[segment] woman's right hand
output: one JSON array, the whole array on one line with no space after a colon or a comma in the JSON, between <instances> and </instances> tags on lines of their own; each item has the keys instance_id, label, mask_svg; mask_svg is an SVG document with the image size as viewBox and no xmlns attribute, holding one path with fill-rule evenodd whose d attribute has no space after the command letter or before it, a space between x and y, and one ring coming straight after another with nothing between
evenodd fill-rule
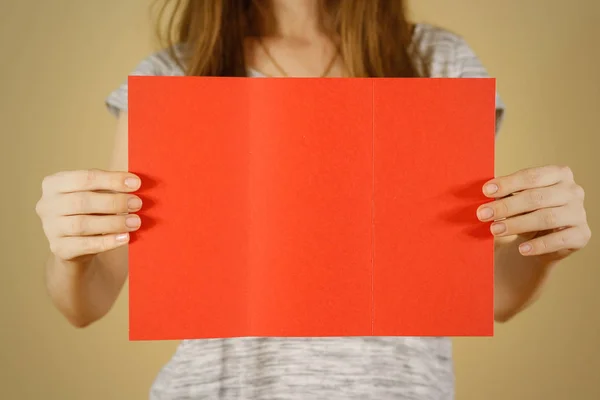
<instances>
[{"instance_id":1,"label":"woman's right hand","mask_svg":"<svg viewBox=\"0 0 600 400\"><path fill-rule=\"evenodd\" d=\"M142 200L133 194L141 185L141 179L132 173L95 170L66 171L51 175L45 178L42 185L42 195L36 206L36 211L40 218L52 252L58 258L65 261L74 261L113 249L128 243L129 233L138 229L141 223L139 216L131 213L141 210Z\"/></svg>"}]
</instances>

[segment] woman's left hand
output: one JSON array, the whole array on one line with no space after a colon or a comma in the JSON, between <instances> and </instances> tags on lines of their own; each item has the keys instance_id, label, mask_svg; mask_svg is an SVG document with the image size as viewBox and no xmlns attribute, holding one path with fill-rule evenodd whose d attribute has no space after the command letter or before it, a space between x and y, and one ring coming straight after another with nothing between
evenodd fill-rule
<instances>
[{"instance_id":1,"label":"woman's left hand","mask_svg":"<svg viewBox=\"0 0 600 400\"><path fill-rule=\"evenodd\" d=\"M519 171L510 175L493 179L486 183L483 190L485 195L496 200L479 207L477 211L478 218L482 221L491 222L491 232L497 237L520 235L526 240L518 246L520 253L527 256L537 255L559 260L586 246L591 236L584 205L584 189L575 183L572 171L567 167L546 166Z\"/></svg>"}]
</instances>

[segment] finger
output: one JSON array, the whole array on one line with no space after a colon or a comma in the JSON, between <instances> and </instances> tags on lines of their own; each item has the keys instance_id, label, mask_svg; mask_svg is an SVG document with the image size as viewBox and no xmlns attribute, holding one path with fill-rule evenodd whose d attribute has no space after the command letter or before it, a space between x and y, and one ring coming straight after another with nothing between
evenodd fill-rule
<instances>
[{"instance_id":1,"label":"finger","mask_svg":"<svg viewBox=\"0 0 600 400\"><path fill-rule=\"evenodd\" d=\"M89 170L82 170L61 172L45 178L42 184L43 193L67 193L85 191L93 191L102 190L118 192L132 192L140 188L141 182L140 178L135 175L128 172L112 171L107 171L95 169Z\"/></svg>"},{"instance_id":2,"label":"finger","mask_svg":"<svg viewBox=\"0 0 600 400\"><path fill-rule=\"evenodd\" d=\"M98 236L63 237L54 241L51 245L51 251L63 260L71 260L81 256L102 253L119 247L127 243L130 237L128 233L115 234Z\"/></svg>"},{"instance_id":3,"label":"finger","mask_svg":"<svg viewBox=\"0 0 600 400\"><path fill-rule=\"evenodd\" d=\"M589 229L578 227L572 227L560 231L547 234L523 243L518 247L521 254L529 256L534 255L539 255L557 252L561 250L577 250L583 248L588 242L591 236Z\"/></svg>"},{"instance_id":4,"label":"finger","mask_svg":"<svg viewBox=\"0 0 600 400\"><path fill-rule=\"evenodd\" d=\"M125 232L130 232L139 229L141 222L140 217L134 214L127 215L113 215L107 216L85 215L79 215L63 217L58 219L56 224L57 234L60 236L87 236L109 234L115 234Z\"/></svg>"},{"instance_id":5,"label":"finger","mask_svg":"<svg viewBox=\"0 0 600 400\"><path fill-rule=\"evenodd\" d=\"M486 195L490 197L499 198L507 196L511 194L525 190L551 186L564 181L572 181L573 177L572 171L568 167L552 166L545 166L522 170L510 175L493 179L485 184L483 190Z\"/></svg>"},{"instance_id":6,"label":"finger","mask_svg":"<svg viewBox=\"0 0 600 400\"><path fill-rule=\"evenodd\" d=\"M526 190L511 196L506 197L480 206L477 212L478 218L482 221L498 220L534 211L545 208L557 207L566 205L574 198L575 194L570 191L566 190L560 185L554 185L556 186Z\"/></svg>"},{"instance_id":7,"label":"finger","mask_svg":"<svg viewBox=\"0 0 600 400\"><path fill-rule=\"evenodd\" d=\"M121 193L106 193L84 192L74 192L58 196L53 200L49 206L53 208L54 212L64 216L71 215L94 214L120 214L138 211L142 208L142 201L138 196Z\"/></svg>"},{"instance_id":8,"label":"finger","mask_svg":"<svg viewBox=\"0 0 600 400\"><path fill-rule=\"evenodd\" d=\"M492 233L497 236L505 236L537 232L554 229L572 226L577 224L576 219L567 207L556 207L552 208L546 208L522 215L495 222L490 227Z\"/></svg>"}]
</instances>

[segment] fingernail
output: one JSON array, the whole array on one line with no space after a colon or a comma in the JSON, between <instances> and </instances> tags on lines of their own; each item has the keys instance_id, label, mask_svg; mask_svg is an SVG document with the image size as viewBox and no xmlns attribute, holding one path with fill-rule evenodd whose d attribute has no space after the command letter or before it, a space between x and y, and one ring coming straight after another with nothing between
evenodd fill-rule
<instances>
[{"instance_id":1,"label":"fingernail","mask_svg":"<svg viewBox=\"0 0 600 400\"><path fill-rule=\"evenodd\" d=\"M479 210L478 214L480 219L484 220L489 219L493 217L494 213L492 209L488 207L487 207Z\"/></svg>"},{"instance_id":2,"label":"fingernail","mask_svg":"<svg viewBox=\"0 0 600 400\"><path fill-rule=\"evenodd\" d=\"M118 234L116 237L116 241L119 242L126 242L129 238L129 234L127 233L121 233L123 234Z\"/></svg>"},{"instance_id":3,"label":"fingernail","mask_svg":"<svg viewBox=\"0 0 600 400\"><path fill-rule=\"evenodd\" d=\"M125 223L128 228L137 228L141 225L141 221L138 215L133 215L126 218Z\"/></svg>"},{"instance_id":4,"label":"fingernail","mask_svg":"<svg viewBox=\"0 0 600 400\"><path fill-rule=\"evenodd\" d=\"M128 188L133 189L138 189L141 183L140 180L137 178L130 177L125 179L125 184Z\"/></svg>"},{"instance_id":5,"label":"fingernail","mask_svg":"<svg viewBox=\"0 0 600 400\"><path fill-rule=\"evenodd\" d=\"M484 192L487 194L493 194L497 192L499 188L498 187L496 184L489 184L484 187Z\"/></svg>"},{"instance_id":6,"label":"fingernail","mask_svg":"<svg viewBox=\"0 0 600 400\"><path fill-rule=\"evenodd\" d=\"M497 224L492 224L491 228L491 232L496 235L499 234L503 233L506 231L506 227L504 223L495 223Z\"/></svg>"},{"instance_id":7,"label":"fingernail","mask_svg":"<svg viewBox=\"0 0 600 400\"><path fill-rule=\"evenodd\" d=\"M136 197L132 197L128 199L127 204L129 210L131 211L135 211L139 210L142 206L142 201L140 198Z\"/></svg>"},{"instance_id":8,"label":"fingernail","mask_svg":"<svg viewBox=\"0 0 600 400\"><path fill-rule=\"evenodd\" d=\"M520 253L527 253L531 251L532 250L532 246L531 245L527 243L524 243L519 246Z\"/></svg>"}]
</instances>

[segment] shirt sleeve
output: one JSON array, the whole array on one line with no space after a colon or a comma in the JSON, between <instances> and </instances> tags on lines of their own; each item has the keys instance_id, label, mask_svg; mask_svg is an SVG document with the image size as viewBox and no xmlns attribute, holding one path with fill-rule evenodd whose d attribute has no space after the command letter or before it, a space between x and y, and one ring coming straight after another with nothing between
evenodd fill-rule
<instances>
[{"instance_id":1,"label":"shirt sleeve","mask_svg":"<svg viewBox=\"0 0 600 400\"><path fill-rule=\"evenodd\" d=\"M180 67L170 56L167 50L162 50L152 54L148 57L140 62L128 76L180 76L184 74ZM105 104L108 110L112 115L117 116L122 112L128 111L128 86L127 79L111 92L105 100Z\"/></svg>"},{"instance_id":2,"label":"shirt sleeve","mask_svg":"<svg viewBox=\"0 0 600 400\"><path fill-rule=\"evenodd\" d=\"M455 48L455 60L458 77L463 78L486 78L490 77L487 70L479 58L474 51L464 39L458 38ZM496 93L496 136L499 132L505 117L506 107L497 90Z\"/></svg>"},{"instance_id":3,"label":"shirt sleeve","mask_svg":"<svg viewBox=\"0 0 600 400\"><path fill-rule=\"evenodd\" d=\"M113 90L105 100L105 104L108 110L112 115L117 116L123 111L127 112L128 106L128 85L127 79L119 85L115 90ZM139 63L136 67L130 74L130 76L150 76L157 75L153 65L150 59L146 59Z\"/></svg>"}]
</instances>

